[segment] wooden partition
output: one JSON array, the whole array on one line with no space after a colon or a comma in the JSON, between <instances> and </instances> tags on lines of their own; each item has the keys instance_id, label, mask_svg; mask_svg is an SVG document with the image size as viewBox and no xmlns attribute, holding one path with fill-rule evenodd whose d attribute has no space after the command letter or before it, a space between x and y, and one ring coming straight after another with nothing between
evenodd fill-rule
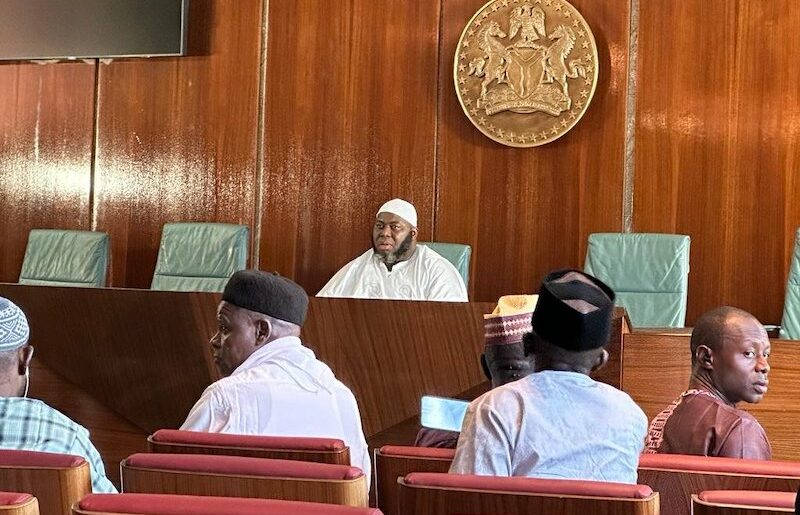
<instances>
[{"instance_id":1,"label":"wooden partition","mask_svg":"<svg viewBox=\"0 0 800 515\"><path fill-rule=\"evenodd\" d=\"M632 333L625 336L622 361L622 387L645 412L650 421L687 388L691 370L688 334L660 334ZM796 341L782 340L771 340L772 351L770 357L769 390L760 404L742 403L738 406L754 415L765 429L772 446L773 459L800 460L800 440L796 429L800 424L800 377L797 373L797 365L800 361L800 346Z\"/></svg>"}]
</instances>

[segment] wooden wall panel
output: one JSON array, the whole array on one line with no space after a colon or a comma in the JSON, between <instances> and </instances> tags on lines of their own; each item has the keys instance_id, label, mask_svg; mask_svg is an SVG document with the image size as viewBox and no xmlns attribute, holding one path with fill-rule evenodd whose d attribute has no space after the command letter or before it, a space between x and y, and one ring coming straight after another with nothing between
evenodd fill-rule
<instances>
[{"instance_id":1,"label":"wooden wall panel","mask_svg":"<svg viewBox=\"0 0 800 515\"><path fill-rule=\"evenodd\" d=\"M453 58L458 38L469 19L485 2L481 0L444 0L439 77L441 88L438 124L437 204L435 234L437 240L467 243L473 246L470 288L472 300L491 301L504 294L536 291L542 277L553 268L582 267L588 233L621 230L629 1L625 0L604 1L578 0L571 2L582 14L592 29L599 47L599 82L592 104L582 120L571 132L551 144L535 148L517 149L500 145L483 136L466 118L457 100L452 81Z\"/></svg>"},{"instance_id":2,"label":"wooden wall panel","mask_svg":"<svg viewBox=\"0 0 800 515\"><path fill-rule=\"evenodd\" d=\"M701 313L717 305L730 304L749 310L766 323L780 321L785 283L795 228L800 225L799 184L797 177L800 124L800 90L792 85L800 82L800 62L792 55L800 40L796 27L800 20L800 12L790 0L755 2L722 0L644 1L641 5L634 211L634 230L690 234L692 241L687 324L691 324Z\"/></svg>"},{"instance_id":3,"label":"wooden wall panel","mask_svg":"<svg viewBox=\"0 0 800 515\"><path fill-rule=\"evenodd\" d=\"M411 201L417 207L421 240L432 235L436 125L438 2L428 1L360 0L337 2L322 0L270 2L268 38L263 228L260 252L261 266L291 276L313 294L342 266L369 247L374 214L382 202L398 195Z\"/></svg>"},{"instance_id":4,"label":"wooden wall panel","mask_svg":"<svg viewBox=\"0 0 800 515\"><path fill-rule=\"evenodd\" d=\"M262 9L262 1L193 0L190 5L189 57L177 58L121 60L100 66L96 180L97 208L97 227L110 233L112 245L112 284L133 287L149 287L153 274L162 225L174 221L209 221L254 224L258 183L256 178L259 74Z\"/></svg>"},{"instance_id":5,"label":"wooden wall panel","mask_svg":"<svg viewBox=\"0 0 800 515\"><path fill-rule=\"evenodd\" d=\"M29 231L33 228L89 229L90 222L91 157L93 132L93 109L95 65L80 62L42 65L27 63L0 63L0 235L2 239L0 261L0 281L14 281L18 279Z\"/></svg>"}]
</instances>

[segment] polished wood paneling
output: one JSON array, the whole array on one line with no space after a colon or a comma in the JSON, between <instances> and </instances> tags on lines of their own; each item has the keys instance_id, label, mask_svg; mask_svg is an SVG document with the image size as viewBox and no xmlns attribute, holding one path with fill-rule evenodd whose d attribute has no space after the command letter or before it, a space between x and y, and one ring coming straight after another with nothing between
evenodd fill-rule
<instances>
[{"instance_id":1,"label":"polished wood paneling","mask_svg":"<svg viewBox=\"0 0 800 515\"><path fill-rule=\"evenodd\" d=\"M689 335L673 335L632 333L625 336L622 361L622 390L629 394L651 420L687 388L691 371L689 341ZM759 404L740 403L737 407L746 410L756 417L765 430L772 447L773 458L800 461L800 445L796 429L800 423L800 406L797 401L797 393L800 389L800 378L797 373L797 364L800 360L800 348L796 341L782 340L771 340L769 391Z\"/></svg>"},{"instance_id":2,"label":"polished wood paneling","mask_svg":"<svg viewBox=\"0 0 800 515\"><path fill-rule=\"evenodd\" d=\"M91 479L89 463L85 461L74 467L48 467L39 465L28 467L0 466L0 483L4 491L29 493L38 499L41 513L51 515L70 515L72 505L91 491Z\"/></svg>"},{"instance_id":3,"label":"polished wood paneling","mask_svg":"<svg viewBox=\"0 0 800 515\"><path fill-rule=\"evenodd\" d=\"M621 232L625 110L629 2L625 0L594 1L578 0L571 2L582 14L592 29L599 46L599 82L592 104L581 122L569 133L550 145L526 149L505 147L486 138L466 118L457 100L452 82L453 57L458 38L470 17L484 4L484 0L444 0L439 77L441 95L439 99L437 181L438 202L434 235L436 240L466 243L473 246L470 286L472 299L489 301L508 293L535 292L544 274L556 268L582 267L588 233L602 231Z\"/></svg>"},{"instance_id":4,"label":"polished wood paneling","mask_svg":"<svg viewBox=\"0 0 800 515\"><path fill-rule=\"evenodd\" d=\"M95 183L97 228L110 233L112 254L111 284L115 286L150 287L163 223L185 221L231 222L254 225L258 185L256 166L259 75L262 1L193 0L190 5L188 46L191 56L183 58L117 60L99 67L96 179Z\"/></svg>"},{"instance_id":5,"label":"polished wood paneling","mask_svg":"<svg viewBox=\"0 0 800 515\"><path fill-rule=\"evenodd\" d=\"M337 2L319 0L302 0L287 2L269 2L269 39L264 151L265 155L264 201L260 255L262 268L276 270L295 279L313 295L339 268L369 247L374 214L383 202L398 195L414 203L419 215L420 240L429 240L432 233L434 204L437 74L437 36L439 25L439 2L428 1L360 0Z\"/></svg>"},{"instance_id":6,"label":"polished wood paneling","mask_svg":"<svg viewBox=\"0 0 800 515\"><path fill-rule=\"evenodd\" d=\"M800 218L798 167L800 119L800 89L788 85L800 82L800 64L792 52L800 42L796 27L800 20L800 12L790 0L755 2L721 0L641 1L636 131L636 162L634 208L634 230L682 233L692 236L691 266L687 323L691 324L703 312L718 305L729 304L743 307L767 323L779 323L791 247Z\"/></svg>"},{"instance_id":7,"label":"polished wood paneling","mask_svg":"<svg viewBox=\"0 0 800 515\"><path fill-rule=\"evenodd\" d=\"M95 65L80 62L55 65L0 63L0 234L2 238L0 257L0 281L14 281L18 279L30 228L90 229L90 205Z\"/></svg>"},{"instance_id":8,"label":"polished wood paneling","mask_svg":"<svg viewBox=\"0 0 800 515\"><path fill-rule=\"evenodd\" d=\"M412 472L436 472L445 473L449 471L455 450L446 449L427 449L415 447L407 447L407 454L403 454L403 447L396 447L385 453L380 449L375 449L374 458L375 476L377 495L377 507L386 515L399 515L399 490L398 479L403 477Z\"/></svg>"}]
</instances>

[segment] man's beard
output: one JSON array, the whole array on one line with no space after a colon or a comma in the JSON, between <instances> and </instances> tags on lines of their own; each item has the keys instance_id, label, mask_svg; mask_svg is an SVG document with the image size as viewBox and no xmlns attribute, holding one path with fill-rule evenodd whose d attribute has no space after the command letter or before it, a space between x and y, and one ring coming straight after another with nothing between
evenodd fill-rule
<instances>
[{"instance_id":1,"label":"man's beard","mask_svg":"<svg viewBox=\"0 0 800 515\"><path fill-rule=\"evenodd\" d=\"M402 260L412 244L412 235L410 232L407 237L404 239L395 252L387 252L379 251L374 241L373 242L373 249L383 263L389 266L393 265Z\"/></svg>"}]
</instances>

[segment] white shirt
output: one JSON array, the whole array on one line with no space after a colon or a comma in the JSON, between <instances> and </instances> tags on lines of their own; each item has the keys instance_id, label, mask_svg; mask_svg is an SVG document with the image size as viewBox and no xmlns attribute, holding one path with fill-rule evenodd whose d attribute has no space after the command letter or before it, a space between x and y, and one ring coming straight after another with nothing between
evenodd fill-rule
<instances>
[{"instance_id":1,"label":"white shirt","mask_svg":"<svg viewBox=\"0 0 800 515\"><path fill-rule=\"evenodd\" d=\"M357 403L351 391L336 378L328 366L315 358L314 352L303 346L298 337L285 337L274 340L252 354L228 377L222 378L208 387L191 410L181 429L199 431L255 435L322 437L342 439L350 448L351 464L362 469L369 485L371 466Z\"/></svg>"},{"instance_id":2,"label":"white shirt","mask_svg":"<svg viewBox=\"0 0 800 515\"><path fill-rule=\"evenodd\" d=\"M637 467L647 429L647 417L627 394L608 385L594 381L588 375L572 372L542 371L491 390L471 403L462 427L454 460L450 469L451 473L505 476L522 476L557 479L576 479L617 482L633 484L637 482Z\"/></svg>"},{"instance_id":3,"label":"white shirt","mask_svg":"<svg viewBox=\"0 0 800 515\"><path fill-rule=\"evenodd\" d=\"M454 266L442 256L424 245L417 245L415 252L409 259L395 264L390 272L381 260L379 255L370 249L346 265L336 273L316 296L322 297L344 297L463 302L467 302L467 292L462 277Z\"/></svg>"}]
</instances>

